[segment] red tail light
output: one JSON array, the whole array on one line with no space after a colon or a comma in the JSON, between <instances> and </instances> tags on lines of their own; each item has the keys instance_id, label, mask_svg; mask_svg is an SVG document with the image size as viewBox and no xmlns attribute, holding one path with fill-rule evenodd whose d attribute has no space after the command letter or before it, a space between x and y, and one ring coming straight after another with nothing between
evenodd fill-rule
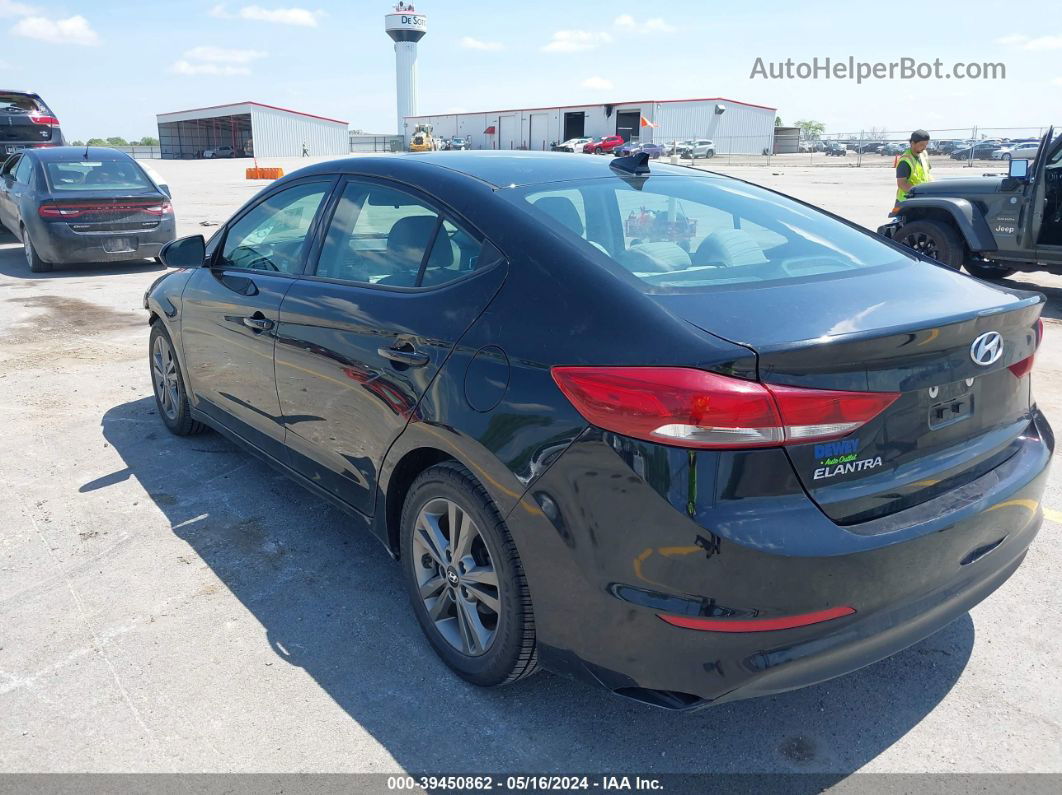
<instances>
[{"instance_id":1,"label":"red tail light","mask_svg":"<svg viewBox=\"0 0 1062 795\"><path fill-rule=\"evenodd\" d=\"M36 113L30 113L29 115L30 121L36 124L52 126L54 127L59 126L60 122L57 118L51 115L47 115Z\"/></svg>"},{"instance_id":2,"label":"red tail light","mask_svg":"<svg viewBox=\"0 0 1062 795\"><path fill-rule=\"evenodd\" d=\"M1029 357L1009 366L1008 369L1018 378L1023 377L1033 369L1036 354L1035 352ZM1044 324L1042 318L1038 318L1036 328L1036 344L1037 350L1040 345L1044 337Z\"/></svg>"},{"instance_id":3,"label":"red tail light","mask_svg":"<svg viewBox=\"0 0 1062 795\"><path fill-rule=\"evenodd\" d=\"M92 204L49 204L41 205L38 209L39 216L48 219L69 219L91 214L117 214L135 212L139 212L154 216L165 216L173 213L171 202L166 201L153 203L149 202L125 202L116 203Z\"/></svg>"},{"instance_id":4,"label":"red tail light","mask_svg":"<svg viewBox=\"0 0 1062 795\"><path fill-rule=\"evenodd\" d=\"M170 202L163 202L160 204L144 207L143 210L150 215L161 216L172 214L172 206Z\"/></svg>"},{"instance_id":5,"label":"red tail light","mask_svg":"<svg viewBox=\"0 0 1062 795\"><path fill-rule=\"evenodd\" d=\"M733 378L692 368L664 367L553 367L552 374L557 385L583 417L592 424L623 435L663 444L706 449L763 447L806 443L847 435L883 411L899 397L898 393L846 392L776 386Z\"/></svg>"}]
</instances>

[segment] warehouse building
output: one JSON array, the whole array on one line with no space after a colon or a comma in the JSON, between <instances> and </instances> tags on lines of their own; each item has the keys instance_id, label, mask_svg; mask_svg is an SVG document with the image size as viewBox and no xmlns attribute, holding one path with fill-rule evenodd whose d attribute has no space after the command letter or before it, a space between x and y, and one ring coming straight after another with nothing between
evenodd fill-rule
<instances>
[{"instance_id":1,"label":"warehouse building","mask_svg":"<svg viewBox=\"0 0 1062 795\"><path fill-rule=\"evenodd\" d=\"M343 121L254 102L242 102L233 104L158 114L157 119L162 158L186 159L200 157L204 151L228 146L240 156L273 157L300 156L304 143L310 155L349 155L348 123Z\"/></svg>"},{"instance_id":2,"label":"warehouse building","mask_svg":"<svg viewBox=\"0 0 1062 795\"><path fill-rule=\"evenodd\" d=\"M599 138L618 134L626 140L654 141L658 143L695 138L707 138L714 141L717 153L761 153L771 150L776 109L722 98L679 99L522 109L406 117L406 140L422 124L431 125L436 137L460 136L469 138L473 149L517 149L548 150L553 143L584 136Z\"/></svg>"}]
</instances>

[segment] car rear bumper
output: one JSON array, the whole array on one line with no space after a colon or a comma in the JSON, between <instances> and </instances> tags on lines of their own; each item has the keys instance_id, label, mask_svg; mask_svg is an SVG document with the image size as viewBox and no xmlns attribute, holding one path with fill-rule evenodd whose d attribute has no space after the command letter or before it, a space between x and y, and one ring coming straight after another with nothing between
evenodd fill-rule
<instances>
[{"instance_id":1,"label":"car rear bumper","mask_svg":"<svg viewBox=\"0 0 1062 795\"><path fill-rule=\"evenodd\" d=\"M35 218L30 225L30 231L34 245L40 257L49 263L95 262L113 262L152 258L157 256L164 245L175 238L175 218L170 215L161 220L157 227L151 229L108 233L98 232L85 233L74 231L68 224L60 222L46 222ZM131 250L114 252L106 250L105 241L123 239L135 243Z\"/></svg>"},{"instance_id":2,"label":"car rear bumper","mask_svg":"<svg viewBox=\"0 0 1062 795\"><path fill-rule=\"evenodd\" d=\"M1042 522L1041 500L1054 441L1050 427L1038 412L1013 458L968 486L884 518L844 528L833 523L802 493L785 486L765 490L733 470L748 458L710 456L690 473L688 451L643 444L593 430L581 437L536 481L507 519L524 563L535 610L541 661L546 668L596 683L618 693L661 706L686 709L786 691L846 674L897 652L940 629L990 594L1017 569ZM845 606L856 612L810 625L771 631L706 631L667 624L660 616L751 622L809 614ZM758 494L742 498L742 487Z\"/></svg>"}]
</instances>

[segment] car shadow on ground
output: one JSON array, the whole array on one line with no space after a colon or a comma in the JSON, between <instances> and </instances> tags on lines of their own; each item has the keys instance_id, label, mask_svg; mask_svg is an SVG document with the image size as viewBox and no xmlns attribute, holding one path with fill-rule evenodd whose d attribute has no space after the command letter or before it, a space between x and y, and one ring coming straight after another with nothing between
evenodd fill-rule
<instances>
[{"instance_id":1,"label":"car shadow on ground","mask_svg":"<svg viewBox=\"0 0 1062 795\"><path fill-rule=\"evenodd\" d=\"M1030 274L1016 274L1008 278L992 282L1000 286L1039 292L1048 297L1042 313L1042 317L1057 320L1062 318L1062 287L1049 286L1031 281L1025 280Z\"/></svg>"},{"instance_id":2,"label":"car shadow on ground","mask_svg":"<svg viewBox=\"0 0 1062 795\"><path fill-rule=\"evenodd\" d=\"M157 417L153 398L144 398L112 407L101 419L105 438L123 458L125 468L81 485L84 493L135 477L166 518L173 533L186 541L265 629L273 652L287 664L300 667L408 772L432 772L813 772L826 774L826 785L866 765L926 717L951 689L967 664L974 641L974 626L968 614L912 648L849 676L788 694L725 705L693 713L673 713L646 706L547 673L512 686L495 690L476 689L451 675L425 642L408 605L399 567L367 532L355 530L348 518L215 433L183 438L171 436ZM809 778L805 791L822 790L823 776ZM283 704L276 703L276 721L285 721Z\"/></svg>"},{"instance_id":3,"label":"car shadow on ground","mask_svg":"<svg viewBox=\"0 0 1062 795\"><path fill-rule=\"evenodd\" d=\"M34 280L60 279L83 275L103 276L133 273L144 273L164 270L165 266L152 259L137 260L115 263L66 263L55 265L52 271L37 273L31 272L25 258L23 246L20 240L5 229L0 226L0 275L21 279Z\"/></svg>"}]
</instances>

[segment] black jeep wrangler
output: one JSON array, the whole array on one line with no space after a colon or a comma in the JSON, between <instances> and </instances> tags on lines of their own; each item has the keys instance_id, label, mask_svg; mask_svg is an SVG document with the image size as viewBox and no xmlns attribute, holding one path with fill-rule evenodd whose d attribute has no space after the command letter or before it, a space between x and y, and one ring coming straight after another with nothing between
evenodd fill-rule
<instances>
[{"instance_id":1,"label":"black jeep wrangler","mask_svg":"<svg viewBox=\"0 0 1062 795\"><path fill-rule=\"evenodd\" d=\"M963 267L974 276L985 279L1005 278L1017 271L1046 271L1062 274L1062 136L1054 139L1052 127L1042 139L1035 160L1010 160L1008 175L939 180L915 186L891 214L893 220L878 229L878 233L917 250L955 269Z\"/></svg>"}]
</instances>

